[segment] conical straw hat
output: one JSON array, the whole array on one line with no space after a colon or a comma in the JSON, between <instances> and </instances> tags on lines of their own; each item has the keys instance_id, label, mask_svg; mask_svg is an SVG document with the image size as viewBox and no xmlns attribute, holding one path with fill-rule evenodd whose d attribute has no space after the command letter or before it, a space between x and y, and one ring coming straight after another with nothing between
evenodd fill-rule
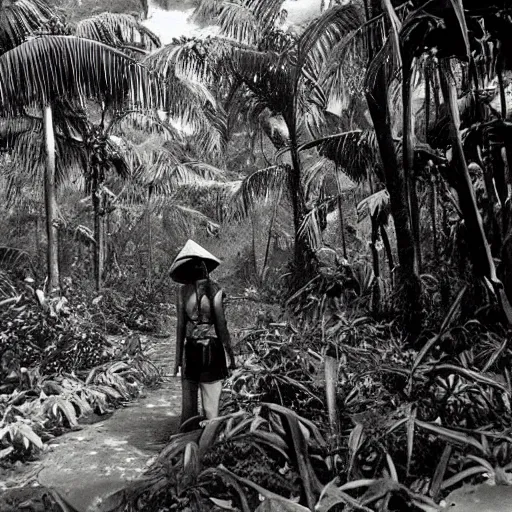
<instances>
[{"instance_id":1,"label":"conical straw hat","mask_svg":"<svg viewBox=\"0 0 512 512\"><path fill-rule=\"evenodd\" d=\"M208 251L192 240L189 239L174 260L170 269L170 276L175 281L183 284L195 281L197 278L194 271L195 264L199 261L203 261L208 271L211 272L222 262Z\"/></svg>"}]
</instances>

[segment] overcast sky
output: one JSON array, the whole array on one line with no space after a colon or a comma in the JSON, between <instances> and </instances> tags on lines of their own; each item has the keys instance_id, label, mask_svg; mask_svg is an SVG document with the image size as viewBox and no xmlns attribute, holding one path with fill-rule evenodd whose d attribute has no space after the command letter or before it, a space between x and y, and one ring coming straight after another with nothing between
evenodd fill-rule
<instances>
[{"instance_id":1,"label":"overcast sky","mask_svg":"<svg viewBox=\"0 0 512 512\"><path fill-rule=\"evenodd\" d=\"M145 22L145 25L159 36L164 44L168 43L175 37L207 34L209 29L205 29L199 30L197 26L189 22L188 19L192 11L166 11L154 6L150 6L149 17ZM294 24L303 22L305 20L319 14L320 8L321 0L286 0L282 7L288 11L288 23Z\"/></svg>"}]
</instances>

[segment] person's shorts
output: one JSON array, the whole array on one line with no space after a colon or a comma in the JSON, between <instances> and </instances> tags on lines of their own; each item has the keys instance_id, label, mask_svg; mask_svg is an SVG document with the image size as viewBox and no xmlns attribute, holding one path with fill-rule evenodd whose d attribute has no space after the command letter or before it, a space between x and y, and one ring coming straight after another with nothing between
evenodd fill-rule
<instances>
[{"instance_id":1,"label":"person's shorts","mask_svg":"<svg viewBox=\"0 0 512 512\"><path fill-rule=\"evenodd\" d=\"M203 339L187 338L185 342L184 352L183 377L188 380L199 382L213 382L224 379L228 375L224 348L220 340L216 337L209 337Z\"/></svg>"}]
</instances>

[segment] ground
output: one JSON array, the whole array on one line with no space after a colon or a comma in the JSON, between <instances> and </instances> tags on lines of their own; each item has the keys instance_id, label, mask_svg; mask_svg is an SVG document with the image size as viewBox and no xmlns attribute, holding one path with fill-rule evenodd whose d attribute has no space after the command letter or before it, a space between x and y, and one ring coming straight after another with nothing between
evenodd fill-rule
<instances>
[{"instance_id":1,"label":"ground","mask_svg":"<svg viewBox=\"0 0 512 512\"><path fill-rule=\"evenodd\" d=\"M80 430L69 432L55 439L38 460L0 471L0 497L0 512L47 512L41 499L46 488L54 489L62 496L79 512L86 512L98 497L105 496L125 486L127 482L137 478L145 471L152 460L166 444L170 436L177 431L181 406L181 387L179 378L171 376L174 368L176 319L172 315L162 321L164 335L142 336L142 348L145 355L161 369L164 379L161 388L146 391L143 397L108 416L101 417L95 416L82 422ZM242 338L246 329L254 325L259 312L270 312L276 319L279 313L279 307L236 298L227 305L228 322L235 347Z\"/></svg>"},{"instance_id":2,"label":"ground","mask_svg":"<svg viewBox=\"0 0 512 512\"><path fill-rule=\"evenodd\" d=\"M40 459L25 465L21 465L0 476L0 488L11 490L0 494L0 510L4 512L19 511L23 502L32 507L23 510L43 511L40 486L54 489L61 495L79 512L84 512L98 497L107 495L125 486L128 481L138 478L146 469L154 456L163 448L171 435L176 432L179 420L181 395L179 378L170 375L174 366L174 339L169 338L143 338L144 352L163 370L164 378L163 386L155 390L147 390L145 397L115 412L108 418L92 418L100 421L81 425L81 430L70 432L54 440Z\"/></svg>"}]
</instances>

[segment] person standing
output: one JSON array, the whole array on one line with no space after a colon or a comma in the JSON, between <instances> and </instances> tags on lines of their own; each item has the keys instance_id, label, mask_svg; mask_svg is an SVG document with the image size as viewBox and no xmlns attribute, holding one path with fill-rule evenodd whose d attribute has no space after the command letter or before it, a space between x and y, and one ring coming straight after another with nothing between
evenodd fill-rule
<instances>
[{"instance_id":1,"label":"person standing","mask_svg":"<svg viewBox=\"0 0 512 512\"><path fill-rule=\"evenodd\" d=\"M223 382L228 375L227 357L229 361L229 369L234 369L235 362L224 310L224 292L215 282L211 280L209 274L220 264L220 260L192 240L189 239L171 265L170 274L171 278L182 285L177 294L177 303L176 360L174 374L178 375L181 369L182 395L182 407L181 426L198 415L198 393L200 389L204 416L209 420L219 416L219 405Z\"/></svg>"}]
</instances>

